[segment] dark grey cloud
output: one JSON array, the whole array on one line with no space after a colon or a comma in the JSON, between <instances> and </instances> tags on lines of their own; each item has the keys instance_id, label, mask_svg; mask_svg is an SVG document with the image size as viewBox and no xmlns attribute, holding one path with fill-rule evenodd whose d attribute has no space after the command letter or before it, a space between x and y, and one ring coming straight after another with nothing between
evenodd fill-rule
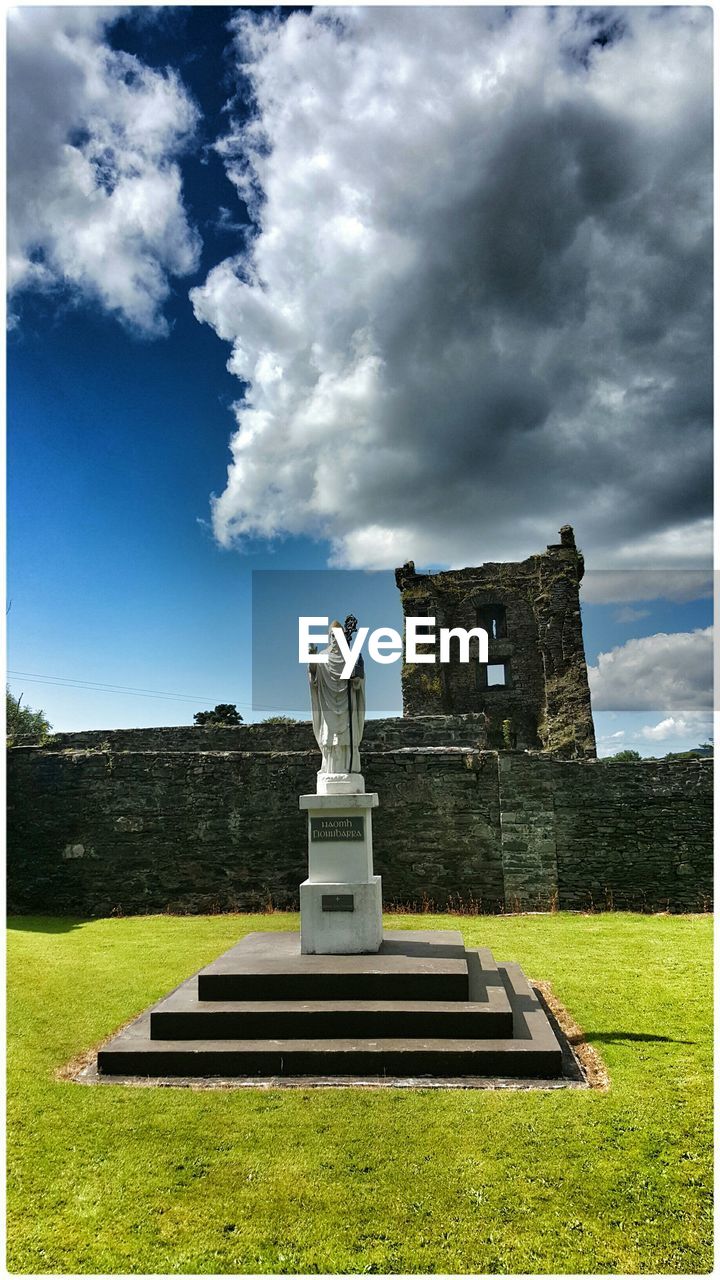
<instances>
[{"instance_id":1,"label":"dark grey cloud","mask_svg":"<svg viewBox=\"0 0 720 1280\"><path fill-rule=\"evenodd\" d=\"M242 12L236 21L238 55L254 105L251 122L238 120L221 146L231 178L254 211L258 234L192 293L196 314L233 345L230 366L243 382L226 491L214 503L215 534L226 546L243 537L303 533L332 539L339 563L380 568L405 560L458 563L528 554L571 520L592 565L680 567L704 562L709 527L711 422L711 13L701 8L611 10L435 8L347 9L279 17Z\"/></svg>"},{"instance_id":2,"label":"dark grey cloud","mask_svg":"<svg viewBox=\"0 0 720 1280\"><path fill-rule=\"evenodd\" d=\"M668 571L653 569L638 570L628 569L624 570L591 570L585 573L582 585L582 596L587 603L621 603L657 600L661 599L679 603L702 599L711 599L713 595L713 571L673 570ZM625 609L623 613L646 617L646 611Z\"/></svg>"}]
</instances>

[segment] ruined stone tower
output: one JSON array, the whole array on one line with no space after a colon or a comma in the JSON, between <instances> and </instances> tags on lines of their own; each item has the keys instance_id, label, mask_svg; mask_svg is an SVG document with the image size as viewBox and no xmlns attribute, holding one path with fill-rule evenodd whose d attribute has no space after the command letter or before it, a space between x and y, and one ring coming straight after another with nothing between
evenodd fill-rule
<instances>
[{"instance_id":1,"label":"ruined stone tower","mask_svg":"<svg viewBox=\"0 0 720 1280\"><path fill-rule=\"evenodd\" d=\"M402 676L404 716L483 712L487 719L489 747L545 750L558 755L595 757L596 751L579 601L579 586L584 570L583 558L576 548L572 526L561 528L559 542L519 563L488 563L475 568L419 575L411 561L395 571L396 581L401 592L404 616L434 616L437 627L485 627L489 642L488 663L459 663L456 645L452 645L452 662L404 666Z\"/></svg>"}]
</instances>

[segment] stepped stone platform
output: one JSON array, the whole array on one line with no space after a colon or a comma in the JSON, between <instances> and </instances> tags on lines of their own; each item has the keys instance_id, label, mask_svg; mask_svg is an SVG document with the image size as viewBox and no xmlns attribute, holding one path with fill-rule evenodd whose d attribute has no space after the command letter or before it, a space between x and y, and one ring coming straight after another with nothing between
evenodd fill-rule
<instances>
[{"instance_id":1,"label":"stepped stone platform","mask_svg":"<svg viewBox=\"0 0 720 1280\"><path fill-rule=\"evenodd\" d=\"M459 931L386 931L379 953L371 955L301 955L299 933L264 932L251 934L135 1020L97 1052L98 1077L237 1078L300 1077L413 1077L446 1078L495 1076L552 1079L562 1074L562 1050L545 1012L517 964L496 962L486 948L466 949Z\"/></svg>"}]
</instances>

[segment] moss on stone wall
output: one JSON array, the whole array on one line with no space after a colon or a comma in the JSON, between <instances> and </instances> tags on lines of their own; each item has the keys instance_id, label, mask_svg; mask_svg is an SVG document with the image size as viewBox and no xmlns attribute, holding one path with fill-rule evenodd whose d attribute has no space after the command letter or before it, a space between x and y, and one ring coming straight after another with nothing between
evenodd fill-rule
<instances>
[{"instance_id":1,"label":"moss on stone wall","mask_svg":"<svg viewBox=\"0 0 720 1280\"><path fill-rule=\"evenodd\" d=\"M419 608L437 617L439 626L477 626L477 610L492 603L504 607L507 634L489 638L489 664L504 664L510 680L502 688L485 687L474 663L449 662L432 678L433 666L424 665L422 675L409 663L402 671L404 716L413 717L431 712L487 712L492 746L507 746L501 725L509 718L516 745L528 749L544 749L562 756L594 757L595 743L579 606L579 584L584 566L569 525L561 531L561 543L549 545L545 552L518 563L489 563L473 568L418 575L412 562L395 572L405 617L415 615Z\"/></svg>"}]
</instances>

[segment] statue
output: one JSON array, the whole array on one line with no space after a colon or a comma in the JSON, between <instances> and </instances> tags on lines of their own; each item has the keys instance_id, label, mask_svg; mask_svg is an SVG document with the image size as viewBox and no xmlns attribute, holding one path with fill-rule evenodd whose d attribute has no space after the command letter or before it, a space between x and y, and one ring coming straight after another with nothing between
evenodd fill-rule
<instances>
[{"instance_id":1,"label":"statue","mask_svg":"<svg viewBox=\"0 0 720 1280\"><path fill-rule=\"evenodd\" d=\"M322 754L322 765L318 775L318 794L364 792L364 781L361 775L359 747L363 735L365 715L364 664L360 655L350 678L342 679L344 658L331 629L330 643L323 652L327 654L328 662L310 664L309 671L314 735ZM357 619L351 615L346 618L342 629L349 644L357 628ZM340 627L340 623L336 620L331 623L331 628Z\"/></svg>"}]
</instances>

